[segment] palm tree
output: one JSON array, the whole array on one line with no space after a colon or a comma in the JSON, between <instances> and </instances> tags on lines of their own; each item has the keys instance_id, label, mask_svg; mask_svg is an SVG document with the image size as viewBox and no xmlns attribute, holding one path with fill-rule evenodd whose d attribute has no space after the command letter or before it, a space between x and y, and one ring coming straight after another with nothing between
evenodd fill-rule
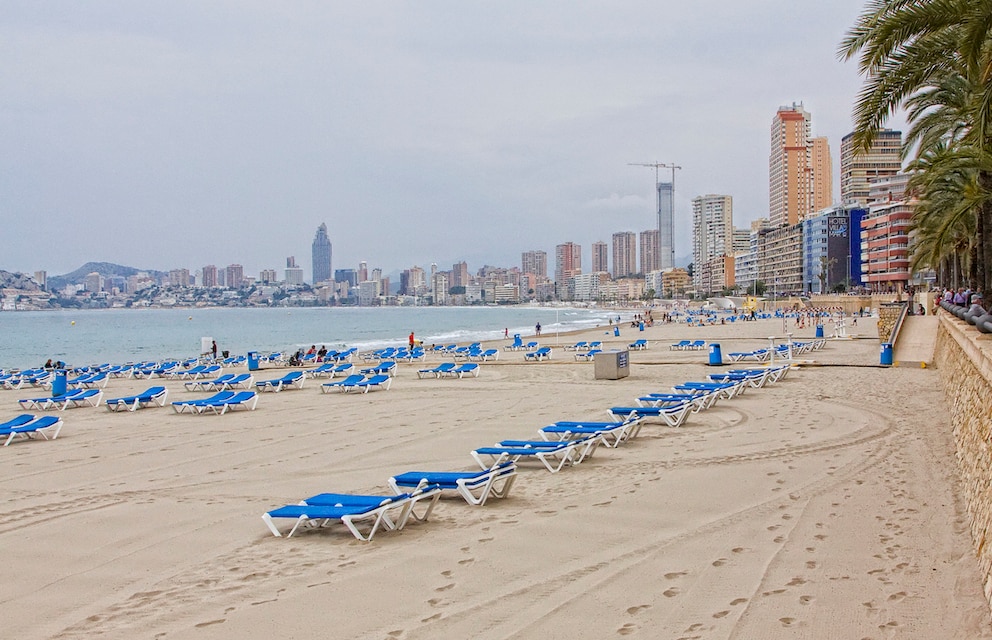
<instances>
[{"instance_id":1,"label":"palm tree","mask_svg":"<svg viewBox=\"0 0 992 640\"><path fill-rule=\"evenodd\" d=\"M819 263L819 273L817 276L820 281L820 294L827 294L827 286L829 282L829 271L837 263L837 259L833 257L820 256Z\"/></svg>"},{"instance_id":2,"label":"palm tree","mask_svg":"<svg viewBox=\"0 0 992 640\"><path fill-rule=\"evenodd\" d=\"M988 290L992 284L992 147L992 3L987 0L871 0L840 46L840 54L844 59L859 58L859 70L867 77L855 106L855 142L866 151L890 115L899 108L906 108L911 127L903 154L915 147L916 157L909 167L918 173L912 184L920 203L914 216L916 239L914 265L945 263L953 255L952 263L970 266L971 283Z\"/></svg>"}]
</instances>

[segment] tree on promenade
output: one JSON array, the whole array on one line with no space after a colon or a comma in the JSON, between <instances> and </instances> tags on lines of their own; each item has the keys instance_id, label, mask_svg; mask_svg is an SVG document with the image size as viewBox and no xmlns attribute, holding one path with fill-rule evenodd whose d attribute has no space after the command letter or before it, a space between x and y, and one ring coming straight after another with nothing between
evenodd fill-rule
<instances>
[{"instance_id":1,"label":"tree on promenade","mask_svg":"<svg viewBox=\"0 0 992 640\"><path fill-rule=\"evenodd\" d=\"M944 284L963 284L989 289L992 284L992 0L870 0L854 26L849 30L838 51L845 60L857 57L865 81L855 105L855 143L866 151L893 112L905 108L910 128L903 145L904 157L914 156L906 168L913 174L908 187L917 200L913 217L913 268L936 268Z\"/></svg>"}]
</instances>

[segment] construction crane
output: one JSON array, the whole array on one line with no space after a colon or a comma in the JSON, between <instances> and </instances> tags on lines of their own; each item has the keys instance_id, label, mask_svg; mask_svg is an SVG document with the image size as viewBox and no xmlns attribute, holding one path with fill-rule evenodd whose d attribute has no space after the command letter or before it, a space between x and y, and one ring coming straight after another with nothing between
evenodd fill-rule
<instances>
[{"instance_id":1,"label":"construction crane","mask_svg":"<svg viewBox=\"0 0 992 640\"><path fill-rule=\"evenodd\" d=\"M671 187L671 218L669 221L668 235L670 254L669 266L674 267L675 258L674 235L675 199L674 200L675 188L675 171L683 168L673 163L656 163L628 163L629 166L633 166L654 167L656 174L655 188L656 194L656 213L658 217L659 245L659 259L662 241L661 200L661 194L658 186L660 183L660 176L659 172L661 168L671 169L672 173Z\"/></svg>"}]
</instances>

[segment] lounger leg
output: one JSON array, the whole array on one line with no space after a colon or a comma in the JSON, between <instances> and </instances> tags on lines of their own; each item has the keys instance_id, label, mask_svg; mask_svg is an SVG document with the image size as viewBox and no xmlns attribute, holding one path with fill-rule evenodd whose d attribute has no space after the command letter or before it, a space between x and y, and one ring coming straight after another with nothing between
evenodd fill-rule
<instances>
[{"instance_id":1,"label":"lounger leg","mask_svg":"<svg viewBox=\"0 0 992 640\"><path fill-rule=\"evenodd\" d=\"M261 516L266 525L275 537L282 537L282 535L276 527L273 522L273 520L269 514L267 512Z\"/></svg>"}]
</instances>

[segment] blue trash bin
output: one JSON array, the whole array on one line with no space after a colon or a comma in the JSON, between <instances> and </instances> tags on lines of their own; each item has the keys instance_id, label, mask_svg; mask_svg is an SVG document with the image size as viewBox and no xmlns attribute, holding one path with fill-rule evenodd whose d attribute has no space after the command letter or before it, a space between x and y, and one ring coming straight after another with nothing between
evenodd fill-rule
<instances>
[{"instance_id":1,"label":"blue trash bin","mask_svg":"<svg viewBox=\"0 0 992 640\"><path fill-rule=\"evenodd\" d=\"M618 326L614 326L614 336L619 337L620 335L620 331Z\"/></svg>"},{"instance_id":2,"label":"blue trash bin","mask_svg":"<svg viewBox=\"0 0 992 640\"><path fill-rule=\"evenodd\" d=\"M817 326L816 324L815 337L818 338L823 338L824 336L824 328L822 324L818 324Z\"/></svg>"},{"instance_id":3,"label":"blue trash bin","mask_svg":"<svg viewBox=\"0 0 992 640\"><path fill-rule=\"evenodd\" d=\"M258 353L250 350L247 354L248 371L256 371L260 369L259 362L259 358Z\"/></svg>"},{"instance_id":4,"label":"blue trash bin","mask_svg":"<svg viewBox=\"0 0 992 640\"><path fill-rule=\"evenodd\" d=\"M723 364L722 359L722 355L721 348L720 344L716 343L709 343L709 359L708 364L714 366Z\"/></svg>"},{"instance_id":5,"label":"blue trash bin","mask_svg":"<svg viewBox=\"0 0 992 640\"><path fill-rule=\"evenodd\" d=\"M639 323L639 331L642 331L642 333L645 329L645 325L643 321Z\"/></svg>"},{"instance_id":6,"label":"blue trash bin","mask_svg":"<svg viewBox=\"0 0 992 640\"><path fill-rule=\"evenodd\" d=\"M893 365L893 353L892 344L888 343L882 343L881 346L880 365L890 366Z\"/></svg>"},{"instance_id":7,"label":"blue trash bin","mask_svg":"<svg viewBox=\"0 0 992 640\"><path fill-rule=\"evenodd\" d=\"M52 396L55 397L65 395L67 391L67 374L66 370L56 370L51 386Z\"/></svg>"}]
</instances>

